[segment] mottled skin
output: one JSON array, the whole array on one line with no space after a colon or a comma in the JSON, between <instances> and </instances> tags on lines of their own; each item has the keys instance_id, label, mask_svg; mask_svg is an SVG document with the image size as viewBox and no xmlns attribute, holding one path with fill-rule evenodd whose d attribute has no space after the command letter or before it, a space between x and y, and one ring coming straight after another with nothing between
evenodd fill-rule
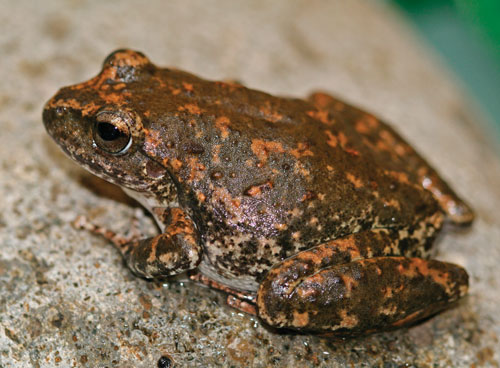
<instances>
[{"instance_id":1,"label":"mottled skin","mask_svg":"<svg viewBox=\"0 0 500 368\"><path fill-rule=\"evenodd\" d=\"M86 82L61 89L45 106L43 118L47 131L67 154L95 174L122 186L150 210L164 231L157 237L116 244L135 273L147 278L171 276L190 270L198 270L199 279L246 299L265 322L273 326L341 335L383 330L410 324L445 308L467 292L468 278L466 271L457 265L425 259L445 218L457 224L470 224L474 214L425 161L392 129L373 116L322 93L316 93L306 100L277 97L230 83L207 81L182 71L156 67L143 54L128 50L119 50L108 56L99 75Z\"/></svg>"}]
</instances>

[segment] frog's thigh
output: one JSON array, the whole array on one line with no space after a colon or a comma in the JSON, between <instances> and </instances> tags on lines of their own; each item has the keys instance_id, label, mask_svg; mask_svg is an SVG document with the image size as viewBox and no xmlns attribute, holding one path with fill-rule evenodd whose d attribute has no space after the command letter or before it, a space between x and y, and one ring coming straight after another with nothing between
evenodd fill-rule
<instances>
[{"instance_id":1,"label":"frog's thigh","mask_svg":"<svg viewBox=\"0 0 500 368\"><path fill-rule=\"evenodd\" d=\"M454 223L464 225L471 223L474 218L473 212L469 206L459 198L456 194L431 166L395 131L389 126L372 115L365 112L333 97L321 92L317 92L310 95L308 99L317 109L331 111L334 116L338 118L345 117L345 121L351 121L354 125L356 132L362 136L368 137L370 141L378 141L384 146L390 146L391 150L397 155L400 163L403 162L405 167L416 174L421 185L432 193L442 208ZM390 165L390 161L385 160L386 163Z\"/></svg>"},{"instance_id":2,"label":"frog's thigh","mask_svg":"<svg viewBox=\"0 0 500 368\"><path fill-rule=\"evenodd\" d=\"M172 276L197 267L201 259L201 249L195 227L189 217L180 208L168 209L169 213L164 215L170 219L170 223L166 228L164 233L154 237L128 243L121 247L122 254L129 268L136 274L143 277L148 278Z\"/></svg>"},{"instance_id":3,"label":"frog's thigh","mask_svg":"<svg viewBox=\"0 0 500 368\"><path fill-rule=\"evenodd\" d=\"M468 285L468 275L464 269L456 265L432 260L428 261L418 258L393 257L374 254L374 258L362 258L362 254L370 250L359 248L354 240L357 233L343 239L320 245L310 250L304 251L284 261L270 271L259 287L257 298L258 315L271 326L318 332L329 332L339 335L357 334L394 328L409 324L438 312L457 300L466 293ZM339 251L333 250L335 243L339 244ZM379 251L383 251L384 247L379 247Z\"/></svg>"}]
</instances>

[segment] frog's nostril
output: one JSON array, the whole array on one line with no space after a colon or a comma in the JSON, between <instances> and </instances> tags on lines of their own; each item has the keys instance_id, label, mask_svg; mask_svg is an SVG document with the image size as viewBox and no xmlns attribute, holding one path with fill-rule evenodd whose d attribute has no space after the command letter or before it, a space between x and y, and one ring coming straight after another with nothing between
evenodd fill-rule
<instances>
[{"instance_id":1,"label":"frog's nostril","mask_svg":"<svg viewBox=\"0 0 500 368\"><path fill-rule=\"evenodd\" d=\"M59 106L55 108L54 112L57 117L59 117L63 116L66 111L66 108L61 106Z\"/></svg>"}]
</instances>

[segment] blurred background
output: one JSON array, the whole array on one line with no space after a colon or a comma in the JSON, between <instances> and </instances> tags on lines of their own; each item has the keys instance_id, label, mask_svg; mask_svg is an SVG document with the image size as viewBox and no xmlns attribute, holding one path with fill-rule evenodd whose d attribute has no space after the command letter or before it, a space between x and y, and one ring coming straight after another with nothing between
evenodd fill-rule
<instances>
[{"instance_id":1,"label":"blurred background","mask_svg":"<svg viewBox=\"0 0 500 368\"><path fill-rule=\"evenodd\" d=\"M400 9L402 13L406 15L426 40L433 46L456 75L462 81L469 93L473 95L479 103L487 118L496 130L497 138L500 142L500 0L386 0Z\"/></svg>"}]
</instances>

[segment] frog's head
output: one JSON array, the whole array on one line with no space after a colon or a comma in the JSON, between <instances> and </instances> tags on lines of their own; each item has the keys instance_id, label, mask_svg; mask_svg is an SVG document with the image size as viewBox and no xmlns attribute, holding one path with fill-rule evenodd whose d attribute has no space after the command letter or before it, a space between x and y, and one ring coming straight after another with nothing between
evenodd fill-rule
<instances>
[{"instance_id":1,"label":"frog's head","mask_svg":"<svg viewBox=\"0 0 500 368\"><path fill-rule=\"evenodd\" d=\"M143 147L147 130L143 123L146 119L139 105L144 103L134 99L135 90L129 87L133 83L154 73L155 67L142 53L126 50L118 50L107 57L99 75L83 83L63 88L44 106L43 121L47 131L62 149L73 159L96 175L114 183L138 191L147 191L152 189L157 181L167 174L165 169L153 159L144 153Z\"/></svg>"}]
</instances>

